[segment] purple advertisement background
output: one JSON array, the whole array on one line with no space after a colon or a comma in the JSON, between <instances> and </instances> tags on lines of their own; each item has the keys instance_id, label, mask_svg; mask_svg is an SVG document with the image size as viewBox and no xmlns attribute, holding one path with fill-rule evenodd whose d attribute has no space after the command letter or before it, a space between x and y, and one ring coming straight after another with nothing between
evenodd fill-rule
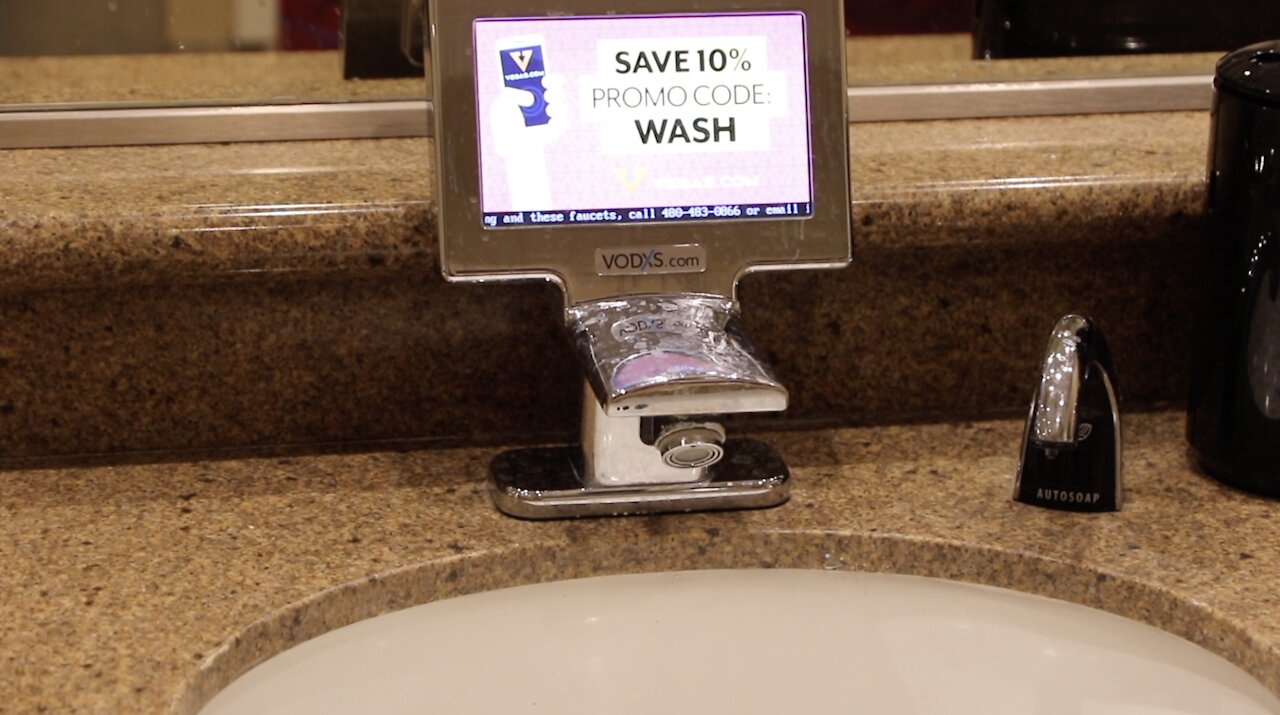
<instances>
[{"instance_id":1,"label":"purple advertisement background","mask_svg":"<svg viewBox=\"0 0 1280 715\"><path fill-rule=\"evenodd\" d=\"M479 20L474 23L482 212L488 213L531 210L556 211L627 207L656 207L704 204L765 204L812 201L804 16L800 12L732 15L607 18ZM767 147L702 151L692 144L687 152L671 145L658 152L638 147L620 153L615 141L610 147L599 125L584 123L580 114L588 77L613 73L613 67L601 67L597 43L603 40L650 40L669 44L673 39L757 36L765 42L766 57L753 58L753 70L725 77L726 81L750 80L754 73L783 72L786 78L786 97L770 110L781 115L768 118ZM538 36L542 42L551 119L545 127L526 127L508 119L509 107L498 104L504 84L497 51L513 37ZM512 181L538 183L533 206L527 190L519 200L513 196ZM497 117L501 128L495 129L495 111L508 112ZM521 134L530 128L543 134Z\"/></svg>"}]
</instances>

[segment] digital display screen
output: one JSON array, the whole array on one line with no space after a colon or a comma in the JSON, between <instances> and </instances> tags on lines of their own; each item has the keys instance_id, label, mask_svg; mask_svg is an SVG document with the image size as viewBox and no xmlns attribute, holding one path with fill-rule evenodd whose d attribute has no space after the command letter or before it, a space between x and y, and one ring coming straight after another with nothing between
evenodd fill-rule
<instances>
[{"instance_id":1,"label":"digital display screen","mask_svg":"<svg viewBox=\"0 0 1280 715\"><path fill-rule=\"evenodd\" d=\"M485 228L545 227L552 225L793 218L813 215L813 197L805 16L798 12L477 20L473 23L482 217Z\"/></svg>"}]
</instances>

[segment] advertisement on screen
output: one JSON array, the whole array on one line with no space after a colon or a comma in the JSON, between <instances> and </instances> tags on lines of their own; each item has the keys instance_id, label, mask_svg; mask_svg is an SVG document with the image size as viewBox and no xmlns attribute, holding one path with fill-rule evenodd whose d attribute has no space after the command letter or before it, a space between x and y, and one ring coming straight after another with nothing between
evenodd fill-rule
<instances>
[{"instance_id":1,"label":"advertisement on screen","mask_svg":"<svg viewBox=\"0 0 1280 715\"><path fill-rule=\"evenodd\" d=\"M671 16L484 19L473 22L482 218L485 228L545 227L555 225L801 218L813 215L813 203L805 15L797 12Z\"/></svg>"}]
</instances>

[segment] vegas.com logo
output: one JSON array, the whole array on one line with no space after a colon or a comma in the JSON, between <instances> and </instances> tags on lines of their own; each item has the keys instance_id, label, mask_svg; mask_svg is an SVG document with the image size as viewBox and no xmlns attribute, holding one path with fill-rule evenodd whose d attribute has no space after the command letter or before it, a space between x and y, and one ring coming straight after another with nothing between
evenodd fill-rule
<instances>
[{"instance_id":1,"label":"vegas.com logo","mask_svg":"<svg viewBox=\"0 0 1280 715\"><path fill-rule=\"evenodd\" d=\"M602 276L619 275L643 275L673 273L696 273L706 270L706 253L704 248L697 244L646 247L627 249L596 249L595 260L597 273Z\"/></svg>"}]
</instances>

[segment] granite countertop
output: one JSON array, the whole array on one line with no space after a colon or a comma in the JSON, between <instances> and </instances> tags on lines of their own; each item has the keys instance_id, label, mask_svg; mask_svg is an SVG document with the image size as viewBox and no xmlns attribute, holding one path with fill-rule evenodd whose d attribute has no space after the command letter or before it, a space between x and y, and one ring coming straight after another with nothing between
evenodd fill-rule
<instances>
[{"instance_id":1,"label":"granite countertop","mask_svg":"<svg viewBox=\"0 0 1280 715\"><path fill-rule=\"evenodd\" d=\"M1128 504L1119 514L1085 515L1038 510L1009 501L1021 424L1015 421L879 426L756 435L777 444L794 468L794 494L788 505L768 511L545 523L520 522L497 515L483 490L492 448L421 449L325 455L309 449L216 460L186 453L0 471L0 713L191 713L246 667L294 643L357 619L449 595L556 578L662 569L764 566L877 570L947 577L1055 596L1152 623L1228 657L1280 694L1280 547L1273 502L1243 495L1202 477L1187 461L1180 413L1153 411L1126 420ZM422 314L473 316L498 311L482 298L498 288L438 287L432 207L433 147L428 139L7 151L0 181L0 295L25 343L0 342L0 422L11 434L47 436L64 456L86 445L200 446L221 419L241 423L242 402L220 399L274 365L277 382L345 386L312 364L341 340L315 326L411 332ZM907 390L957 394L967 404L976 379L916 359L952 360L979 345L1021 401L1020 350L1046 327L1026 304L1056 307L1076 294L1043 287L976 294L955 307L937 287L1023 272L1084 245L1071 264L1129 276L1136 287L1084 284L1113 307L1138 388L1149 372L1177 374L1177 342L1152 326L1184 295L1179 271L1159 259L1184 255L1201 209L1208 116L1203 112L861 125L851 127L857 257L843 279L872 286L866 297L832 277L795 279L822 287L814 301L844 301L849 325L824 323L828 354L780 351L779 369L793 369L797 398L891 409ZM382 344L368 360L353 347L351 394L387 396L425 363L440 371L459 359L447 351L418 363L430 331L419 342ZM153 444L117 437L114 408L132 433L172 386L125 403L131 379L147 387L171 335L190 336L191 368L166 377L186 390ZM427 299L368 303L347 323L324 323L363 294L344 289L363 280ZM786 316L797 285L779 277L751 287L754 310ZM323 403L301 389L256 405L271 424ZM943 313L970 336L960 340L907 329ZM50 354L102 379L66 392ZM300 298L267 280L276 275L337 282ZM239 281L253 288L244 308L236 291L167 288ZM517 331L502 323L477 346L500 353ZM219 341L218 327L252 319L263 331ZM876 383L881 392L823 391L833 381ZM397 409L416 412L441 405L432 393ZM778 326L771 337L779 346L802 342ZM279 433L267 430L236 445L270 443ZM856 356L866 353L896 364L887 372ZM831 359L848 360L847 372L831 375ZM310 424L285 436L321 433Z\"/></svg>"},{"instance_id":2,"label":"granite countertop","mask_svg":"<svg viewBox=\"0 0 1280 715\"><path fill-rule=\"evenodd\" d=\"M448 596L525 583L592 575L678 569L766 567L892 571L1009 587L1096 607L1157 626L1224 655L1280 694L1280 533L1274 503L1230 490L1197 473L1187 462L1181 413L1132 414L1125 423L1126 503L1123 512L1089 515L1036 509L1009 500L1021 425L1014 421L879 427L761 435L778 446L792 465L794 491L790 502L773 510L538 523L503 518L489 505L484 485L491 448L254 458L0 473L0 594L0 682L6 683L0 711L19 713L191 713L245 668L299 641L361 618Z\"/></svg>"},{"instance_id":3,"label":"granite countertop","mask_svg":"<svg viewBox=\"0 0 1280 715\"><path fill-rule=\"evenodd\" d=\"M0 465L45 456L435 437L474 443L479 437L514 442L568 438L578 406L565 343L556 333L558 297L535 286L446 286L438 270L433 204L434 146L427 138L384 140L3 151L6 172L0 172L0 348ZM1204 111L1142 114L864 124L851 125L855 261L843 272L753 274L740 286L749 333L795 396L785 422L812 425L1009 415L1022 411L1045 331L1064 312L1089 312L1105 324L1128 400L1147 406L1182 399L1196 235L1202 209L1208 117ZM496 414L487 404L521 405Z\"/></svg>"},{"instance_id":4,"label":"granite countertop","mask_svg":"<svg viewBox=\"0 0 1280 715\"><path fill-rule=\"evenodd\" d=\"M255 102L279 103L421 99L429 94L429 82L422 77L368 80L343 80L342 57L339 51L309 51L305 52L176 52L165 54L73 56L0 57L0 108L15 110L47 108L51 105L217 104ZM1199 53L975 61L970 58L970 37L966 34L856 37L848 41L848 75L852 84L893 84L1024 80L1033 79L1196 74L1211 74L1219 53Z\"/></svg>"},{"instance_id":5,"label":"granite countertop","mask_svg":"<svg viewBox=\"0 0 1280 715\"><path fill-rule=\"evenodd\" d=\"M434 146L430 139L362 140L5 151L6 171L0 175L0 290L163 282L264 273L321 274L339 271L349 275L409 267L435 273ZM1027 229L1054 217L1073 216L1100 235L1116 225L1133 223L1125 238L1136 239L1135 230L1158 233L1200 211L1208 127L1205 111L1140 114L862 124L850 127L857 250L918 248L943 244L1077 240L1069 231L1028 236Z\"/></svg>"},{"instance_id":6,"label":"granite countertop","mask_svg":"<svg viewBox=\"0 0 1280 715\"><path fill-rule=\"evenodd\" d=\"M0 57L0 107L19 109L41 105L190 103L194 104L260 102L381 101L423 97L425 86L423 77L373 80L344 80L342 54L338 51L251 52L182 52L123 55Z\"/></svg>"}]
</instances>

